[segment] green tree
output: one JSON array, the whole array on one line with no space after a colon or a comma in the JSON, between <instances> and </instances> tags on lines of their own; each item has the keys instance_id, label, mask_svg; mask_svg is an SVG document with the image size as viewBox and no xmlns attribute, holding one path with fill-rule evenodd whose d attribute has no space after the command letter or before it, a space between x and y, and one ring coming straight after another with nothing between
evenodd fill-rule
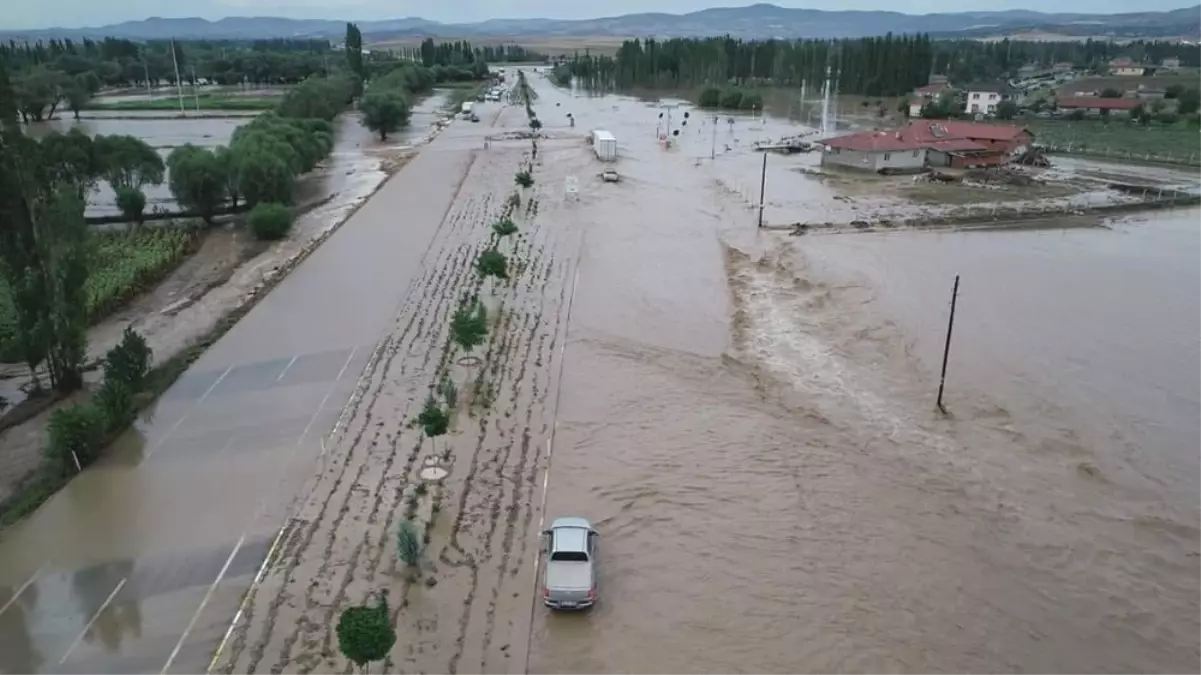
<instances>
[{"instance_id":1,"label":"green tree","mask_svg":"<svg viewBox=\"0 0 1201 675\"><path fill-rule=\"evenodd\" d=\"M359 104L363 115L363 124L370 130L379 134L382 141L386 141L388 134L399 130L408 124L411 113L408 103L401 94L392 92L382 92L368 91Z\"/></svg>"},{"instance_id":2,"label":"green tree","mask_svg":"<svg viewBox=\"0 0 1201 675\"><path fill-rule=\"evenodd\" d=\"M102 176L116 192L125 187L141 188L149 184L159 185L164 181L165 165L162 158L157 151L144 141L136 137L127 135L96 136L94 141L101 166Z\"/></svg>"},{"instance_id":3,"label":"green tree","mask_svg":"<svg viewBox=\"0 0 1201 675\"><path fill-rule=\"evenodd\" d=\"M1201 107L1201 91L1197 88L1188 88L1182 90L1178 95L1177 113L1181 115L1189 115L1197 112Z\"/></svg>"},{"instance_id":4,"label":"green tree","mask_svg":"<svg viewBox=\"0 0 1201 675\"><path fill-rule=\"evenodd\" d=\"M1014 102L1006 100L999 103L996 108L995 115L998 119L1005 120L1011 120L1018 114L1018 107Z\"/></svg>"},{"instance_id":5,"label":"green tree","mask_svg":"<svg viewBox=\"0 0 1201 675\"><path fill-rule=\"evenodd\" d=\"M340 616L336 630L340 650L343 655L365 672L368 663L385 659L396 641L396 634L391 626L387 600L386 589L376 607L366 606L350 607L344 610Z\"/></svg>"},{"instance_id":6,"label":"green tree","mask_svg":"<svg viewBox=\"0 0 1201 675\"><path fill-rule=\"evenodd\" d=\"M42 138L39 159L47 171L46 179L52 184L72 187L80 200L86 205L87 198L93 190L103 170L101 157L93 140L76 127L65 134L53 132Z\"/></svg>"},{"instance_id":7,"label":"green tree","mask_svg":"<svg viewBox=\"0 0 1201 675\"><path fill-rule=\"evenodd\" d=\"M106 353L104 361L104 375L106 381L110 380L120 382L128 386L133 391L141 390L148 374L153 356L153 352L145 338L130 327L126 327L123 332L121 341Z\"/></svg>"},{"instance_id":8,"label":"green tree","mask_svg":"<svg viewBox=\"0 0 1201 675\"><path fill-rule=\"evenodd\" d=\"M106 422L103 412L96 406L85 402L56 410L51 415L48 427L48 439L44 452L46 470L53 475L64 478L74 474L91 463L96 458L106 431Z\"/></svg>"},{"instance_id":9,"label":"green tree","mask_svg":"<svg viewBox=\"0 0 1201 675\"><path fill-rule=\"evenodd\" d=\"M187 144L173 150L167 161L167 165L170 170L169 185L172 194L181 207L199 213L207 223L212 223L213 218L224 202L227 194L228 168L217 155L208 149Z\"/></svg>"},{"instance_id":10,"label":"green tree","mask_svg":"<svg viewBox=\"0 0 1201 675\"><path fill-rule=\"evenodd\" d=\"M530 172L526 170L521 170L516 173L514 181L522 188L529 188L535 183Z\"/></svg>"},{"instance_id":11,"label":"green tree","mask_svg":"<svg viewBox=\"0 0 1201 675\"><path fill-rule=\"evenodd\" d=\"M518 226L509 218L505 217L493 224L492 229L497 238L503 238L510 237L518 232Z\"/></svg>"},{"instance_id":12,"label":"green tree","mask_svg":"<svg viewBox=\"0 0 1201 675\"><path fill-rule=\"evenodd\" d=\"M122 187L116 190L116 204L125 218L137 224L143 223L143 215L146 204L146 196L139 188L133 187Z\"/></svg>"},{"instance_id":13,"label":"green tree","mask_svg":"<svg viewBox=\"0 0 1201 675\"><path fill-rule=\"evenodd\" d=\"M399 524L397 538L398 558L408 566L415 566L419 563L422 551L422 545L421 538L414 523L406 519Z\"/></svg>"},{"instance_id":14,"label":"green tree","mask_svg":"<svg viewBox=\"0 0 1201 675\"><path fill-rule=\"evenodd\" d=\"M452 340L466 352L470 352L482 343L487 334L487 317L484 305L477 298L473 298L460 304L452 316L450 329Z\"/></svg>"},{"instance_id":15,"label":"green tree","mask_svg":"<svg viewBox=\"0 0 1201 675\"><path fill-rule=\"evenodd\" d=\"M237 190L243 197L247 206L253 207L259 204L271 202L283 204L291 203L296 174L288 164L287 160L260 147L236 147L235 169Z\"/></svg>"},{"instance_id":16,"label":"green tree","mask_svg":"<svg viewBox=\"0 0 1201 675\"><path fill-rule=\"evenodd\" d=\"M82 387L83 363L86 355L87 297L86 284L88 276L87 243L87 227L84 217L84 204L73 189L61 186L37 215L42 236L49 288L48 318L52 337L46 360L52 387L66 394Z\"/></svg>"},{"instance_id":17,"label":"green tree","mask_svg":"<svg viewBox=\"0 0 1201 675\"><path fill-rule=\"evenodd\" d=\"M281 239L287 235L292 224L292 214L284 205L276 203L258 203L250 212L248 216L248 223L250 230L258 240L269 241Z\"/></svg>"},{"instance_id":18,"label":"green tree","mask_svg":"<svg viewBox=\"0 0 1201 675\"><path fill-rule=\"evenodd\" d=\"M476 268L481 277L487 278L492 277L503 280L508 278L508 262L504 254L494 248L491 248L481 253L477 261Z\"/></svg>"},{"instance_id":19,"label":"green tree","mask_svg":"<svg viewBox=\"0 0 1201 675\"><path fill-rule=\"evenodd\" d=\"M436 438L446 434L449 429L450 418L448 412L440 406L436 397L430 395L427 399L422 410L413 423L422 429L423 434L434 442Z\"/></svg>"}]
</instances>

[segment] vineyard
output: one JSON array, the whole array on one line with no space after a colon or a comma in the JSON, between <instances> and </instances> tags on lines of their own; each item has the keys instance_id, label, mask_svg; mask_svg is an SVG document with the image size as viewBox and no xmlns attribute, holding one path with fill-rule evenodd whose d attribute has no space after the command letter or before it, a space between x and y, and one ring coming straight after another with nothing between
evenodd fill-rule
<instances>
[{"instance_id":1,"label":"vineyard","mask_svg":"<svg viewBox=\"0 0 1201 675\"><path fill-rule=\"evenodd\" d=\"M88 315L91 321L99 320L140 292L145 290L177 266L190 253L195 236L195 230L166 227L162 228L145 228L130 232L95 232L90 235L89 254L91 266L86 287L88 302ZM15 319L8 287L0 280L0 360L9 361L18 360L14 353Z\"/></svg>"},{"instance_id":2,"label":"vineyard","mask_svg":"<svg viewBox=\"0 0 1201 675\"><path fill-rule=\"evenodd\" d=\"M343 671L334 628L342 611L386 594L391 599L391 623L402 636L384 659L384 672L498 671L504 669L511 644L524 646L526 626L512 621L531 598L530 558L536 555L539 482L544 467L569 295L579 234L570 228L546 226L537 139L475 153L460 193L441 224L426 259L395 320L395 326L372 359L346 413L347 422L326 445L327 454L320 470L301 491L297 507L279 537L279 554L268 559L261 583L250 592L244 616L217 660L215 672L294 671ZM516 92L524 99L527 125L537 119L520 80ZM522 111L513 105L501 117Z\"/></svg>"}]
</instances>

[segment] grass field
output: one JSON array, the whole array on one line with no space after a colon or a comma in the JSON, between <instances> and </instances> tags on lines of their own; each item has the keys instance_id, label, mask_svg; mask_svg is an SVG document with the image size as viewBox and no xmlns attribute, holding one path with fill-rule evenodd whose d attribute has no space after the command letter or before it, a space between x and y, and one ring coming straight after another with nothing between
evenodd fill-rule
<instances>
[{"instance_id":1,"label":"grass field","mask_svg":"<svg viewBox=\"0 0 1201 675\"><path fill-rule=\"evenodd\" d=\"M1070 81L1059 87L1057 91L1062 96L1074 95L1079 92L1099 92L1105 89L1115 89L1122 92L1137 89L1141 86L1147 89L1165 89L1170 86L1179 84L1188 87L1198 87L1198 75L1194 73L1178 73L1176 74L1164 74L1146 77L1112 76L1085 77Z\"/></svg>"},{"instance_id":2,"label":"grass field","mask_svg":"<svg viewBox=\"0 0 1201 675\"><path fill-rule=\"evenodd\" d=\"M1201 163L1199 148L1199 130L1182 122L1169 126L1154 124L1144 127L1120 121L1109 122L1093 120L1078 121L1056 120L1024 120L1019 123L1028 127L1035 135L1038 143L1074 153L1189 164Z\"/></svg>"},{"instance_id":3,"label":"grass field","mask_svg":"<svg viewBox=\"0 0 1201 675\"><path fill-rule=\"evenodd\" d=\"M189 96L185 94L183 98L183 106L185 110L251 110L267 110L276 106L280 99L276 97L253 97L212 94L202 94L198 96ZM170 98L140 99L123 101L93 102L84 107L88 110L121 111L179 111L181 101L176 97Z\"/></svg>"},{"instance_id":4,"label":"grass field","mask_svg":"<svg viewBox=\"0 0 1201 675\"><path fill-rule=\"evenodd\" d=\"M91 321L99 320L174 268L188 255L195 234L192 230L164 228L146 228L133 232L97 232L90 235L89 247L90 275L87 283L88 315ZM7 284L0 280L0 359L6 362L14 360L12 343L15 329L14 311Z\"/></svg>"}]
</instances>

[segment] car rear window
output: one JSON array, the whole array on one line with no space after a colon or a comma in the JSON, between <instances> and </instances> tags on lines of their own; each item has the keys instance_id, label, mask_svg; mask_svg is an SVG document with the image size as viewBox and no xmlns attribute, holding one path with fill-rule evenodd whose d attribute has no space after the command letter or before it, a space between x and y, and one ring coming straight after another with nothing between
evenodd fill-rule
<instances>
[{"instance_id":1,"label":"car rear window","mask_svg":"<svg viewBox=\"0 0 1201 675\"><path fill-rule=\"evenodd\" d=\"M581 562L587 562L588 560L586 553L582 552L566 551L559 551L552 554L551 560L556 561Z\"/></svg>"}]
</instances>

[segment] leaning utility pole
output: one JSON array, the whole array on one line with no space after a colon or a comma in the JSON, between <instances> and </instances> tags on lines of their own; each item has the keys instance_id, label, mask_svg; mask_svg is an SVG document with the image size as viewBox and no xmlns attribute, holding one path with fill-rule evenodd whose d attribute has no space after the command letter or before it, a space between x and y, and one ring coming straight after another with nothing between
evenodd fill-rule
<instances>
[{"instance_id":1,"label":"leaning utility pole","mask_svg":"<svg viewBox=\"0 0 1201 675\"><path fill-rule=\"evenodd\" d=\"M172 39L170 43L176 80L178 97L180 110L181 115L185 115L184 99L183 98L182 85L174 40Z\"/></svg>"},{"instance_id":2,"label":"leaning utility pole","mask_svg":"<svg viewBox=\"0 0 1201 675\"><path fill-rule=\"evenodd\" d=\"M946 335L939 387L937 398L937 405L940 411L946 414L946 410L943 404L943 397L946 373L952 334L953 325L955 314L957 295L960 277L956 275L953 288L948 327Z\"/></svg>"},{"instance_id":3,"label":"leaning utility pole","mask_svg":"<svg viewBox=\"0 0 1201 675\"><path fill-rule=\"evenodd\" d=\"M758 228L763 228L764 198L767 158L767 152L764 150L761 177L761 187L758 222Z\"/></svg>"}]
</instances>

